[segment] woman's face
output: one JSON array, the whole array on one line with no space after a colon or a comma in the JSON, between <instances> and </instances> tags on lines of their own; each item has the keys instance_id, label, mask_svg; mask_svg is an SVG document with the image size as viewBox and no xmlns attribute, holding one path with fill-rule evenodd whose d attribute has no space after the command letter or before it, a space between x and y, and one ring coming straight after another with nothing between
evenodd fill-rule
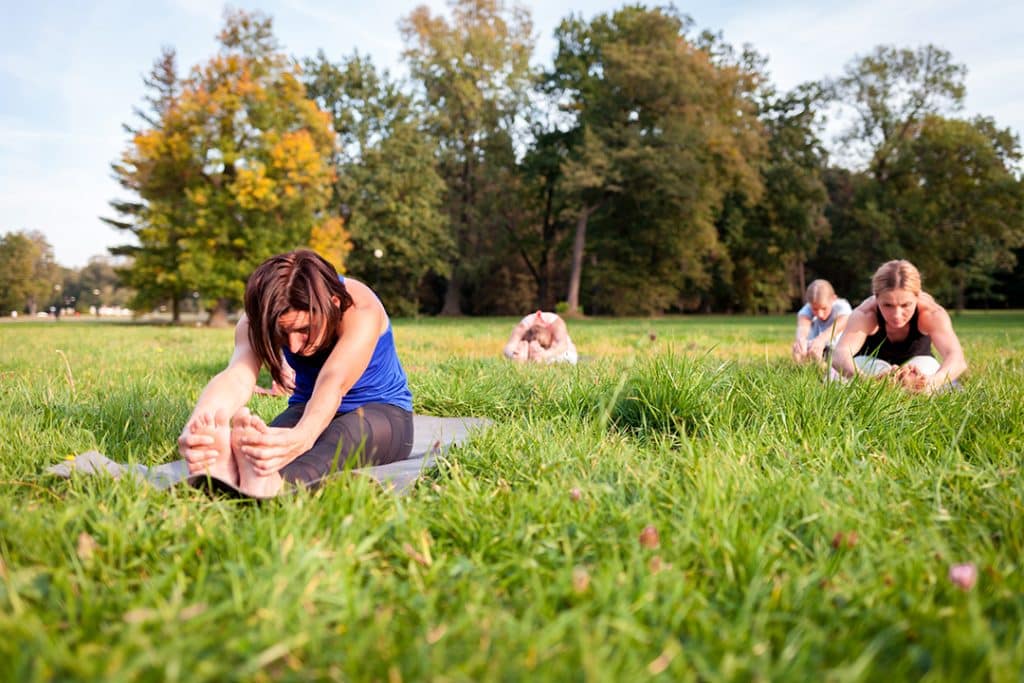
<instances>
[{"instance_id":1,"label":"woman's face","mask_svg":"<svg viewBox=\"0 0 1024 683\"><path fill-rule=\"evenodd\" d=\"M902 328L908 324L915 313L918 301L918 295L906 289L891 289L876 296L879 309L888 329Z\"/></svg>"},{"instance_id":2,"label":"woman's face","mask_svg":"<svg viewBox=\"0 0 1024 683\"><path fill-rule=\"evenodd\" d=\"M308 312L290 309L278 318L278 327L286 340L286 344L290 352L294 354L307 356L312 355L319 349L323 342L325 335L323 329L311 330L310 316Z\"/></svg>"}]
</instances>

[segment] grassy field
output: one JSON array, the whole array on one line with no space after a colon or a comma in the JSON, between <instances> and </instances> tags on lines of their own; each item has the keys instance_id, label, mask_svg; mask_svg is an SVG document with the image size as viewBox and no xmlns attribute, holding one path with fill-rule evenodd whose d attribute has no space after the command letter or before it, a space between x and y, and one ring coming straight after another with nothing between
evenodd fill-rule
<instances>
[{"instance_id":1,"label":"grassy field","mask_svg":"<svg viewBox=\"0 0 1024 683\"><path fill-rule=\"evenodd\" d=\"M95 448L116 460L156 464L177 458L174 442L203 384L227 362L230 331L70 322L0 324L0 680L209 681L238 680L801 680L881 680L1020 681L1024 666L1024 313L973 313L954 319L971 365L964 392L914 398L880 383L823 384L819 372L788 363L792 317L712 317L572 322L571 331L583 358L577 368L512 366L497 356L514 319L395 321L397 344L410 377L418 413L489 416L496 425L455 450L406 497L389 494L364 477L339 477L319 491L257 505L209 498L185 487L162 492L134 482L88 477L60 480L42 472L67 456ZM949 580L950 565L970 562L977 566L977 584L964 591ZM283 407L283 399L256 397L251 405L267 420Z\"/></svg>"}]
</instances>

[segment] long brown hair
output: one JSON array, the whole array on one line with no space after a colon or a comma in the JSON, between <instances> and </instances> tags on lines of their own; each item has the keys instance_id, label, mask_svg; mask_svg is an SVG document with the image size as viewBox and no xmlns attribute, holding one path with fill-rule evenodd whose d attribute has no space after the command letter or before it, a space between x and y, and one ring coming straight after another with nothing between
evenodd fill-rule
<instances>
[{"instance_id":1,"label":"long brown hair","mask_svg":"<svg viewBox=\"0 0 1024 683\"><path fill-rule=\"evenodd\" d=\"M299 249L271 257L257 267L248 280L244 296L244 307L249 322L248 337L252 349L267 368L275 381L285 387L281 349L287 346L287 339L278 326L279 318L290 310L306 312L309 316L310 339L315 340L323 329L325 333L321 348L333 344L337 338L337 331L342 315L354 303L334 267L319 255L309 249ZM340 302L339 306L334 305L331 297L337 297Z\"/></svg>"}]
</instances>

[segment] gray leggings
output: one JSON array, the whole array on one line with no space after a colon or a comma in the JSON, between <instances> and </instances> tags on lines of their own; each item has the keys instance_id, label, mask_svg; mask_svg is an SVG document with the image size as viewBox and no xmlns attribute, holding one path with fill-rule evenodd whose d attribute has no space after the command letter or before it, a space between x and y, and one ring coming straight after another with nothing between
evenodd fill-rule
<instances>
[{"instance_id":1,"label":"gray leggings","mask_svg":"<svg viewBox=\"0 0 1024 683\"><path fill-rule=\"evenodd\" d=\"M370 403L350 412L336 415L311 448L279 471L284 480L315 487L329 474L344 467L350 458L355 458L354 466L385 464L409 458L413 442L413 424L412 413L396 406L380 403ZM297 424L305 409L305 404L293 404L270 423L271 427L292 427Z\"/></svg>"}]
</instances>

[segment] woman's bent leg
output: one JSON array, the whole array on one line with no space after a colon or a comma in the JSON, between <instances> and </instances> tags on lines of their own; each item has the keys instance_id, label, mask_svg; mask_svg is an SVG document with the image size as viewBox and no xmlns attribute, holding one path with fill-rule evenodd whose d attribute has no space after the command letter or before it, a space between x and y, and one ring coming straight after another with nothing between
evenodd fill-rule
<instances>
[{"instance_id":1,"label":"woman's bent leg","mask_svg":"<svg viewBox=\"0 0 1024 683\"><path fill-rule=\"evenodd\" d=\"M938 360L929 355L925 355L913 357L904 364L906 366L915 366L924 376L928 377L933 375L938 371L940 364Z\"/></svg>"},{"instance_id":2,"label":"woman's bent leg","mask_svg":"<svg viewBox=\"0 0 1024 683\"><path fill-rule=\"evenodd\" d=\"M385 464L408 458L412 448L413 434L412 413L396 406L375 403L365 405L354 411L336 416L324 431L312 448L281 470L282 477L287 481L313 486L333 471L343 469L352 458L356 466ZM274 420L273 426L293 426L301 415L304 406L295 405ZM288 414L293 408L298 408L298 416ZM277 424L279 418L283 424Z\"/></svg>"},{"instance_id":3,"label":"woman's bent leg","mask_svg":"<svg viewBox=\"0 0 1024 683\"><path fill-rule=\"evenodd\" d=\"M858 356L853 358L853 362L860 373L869 376L876 376L887 372L893 367L888 362L871 356Z\"/></svg>"}]
</instances>

